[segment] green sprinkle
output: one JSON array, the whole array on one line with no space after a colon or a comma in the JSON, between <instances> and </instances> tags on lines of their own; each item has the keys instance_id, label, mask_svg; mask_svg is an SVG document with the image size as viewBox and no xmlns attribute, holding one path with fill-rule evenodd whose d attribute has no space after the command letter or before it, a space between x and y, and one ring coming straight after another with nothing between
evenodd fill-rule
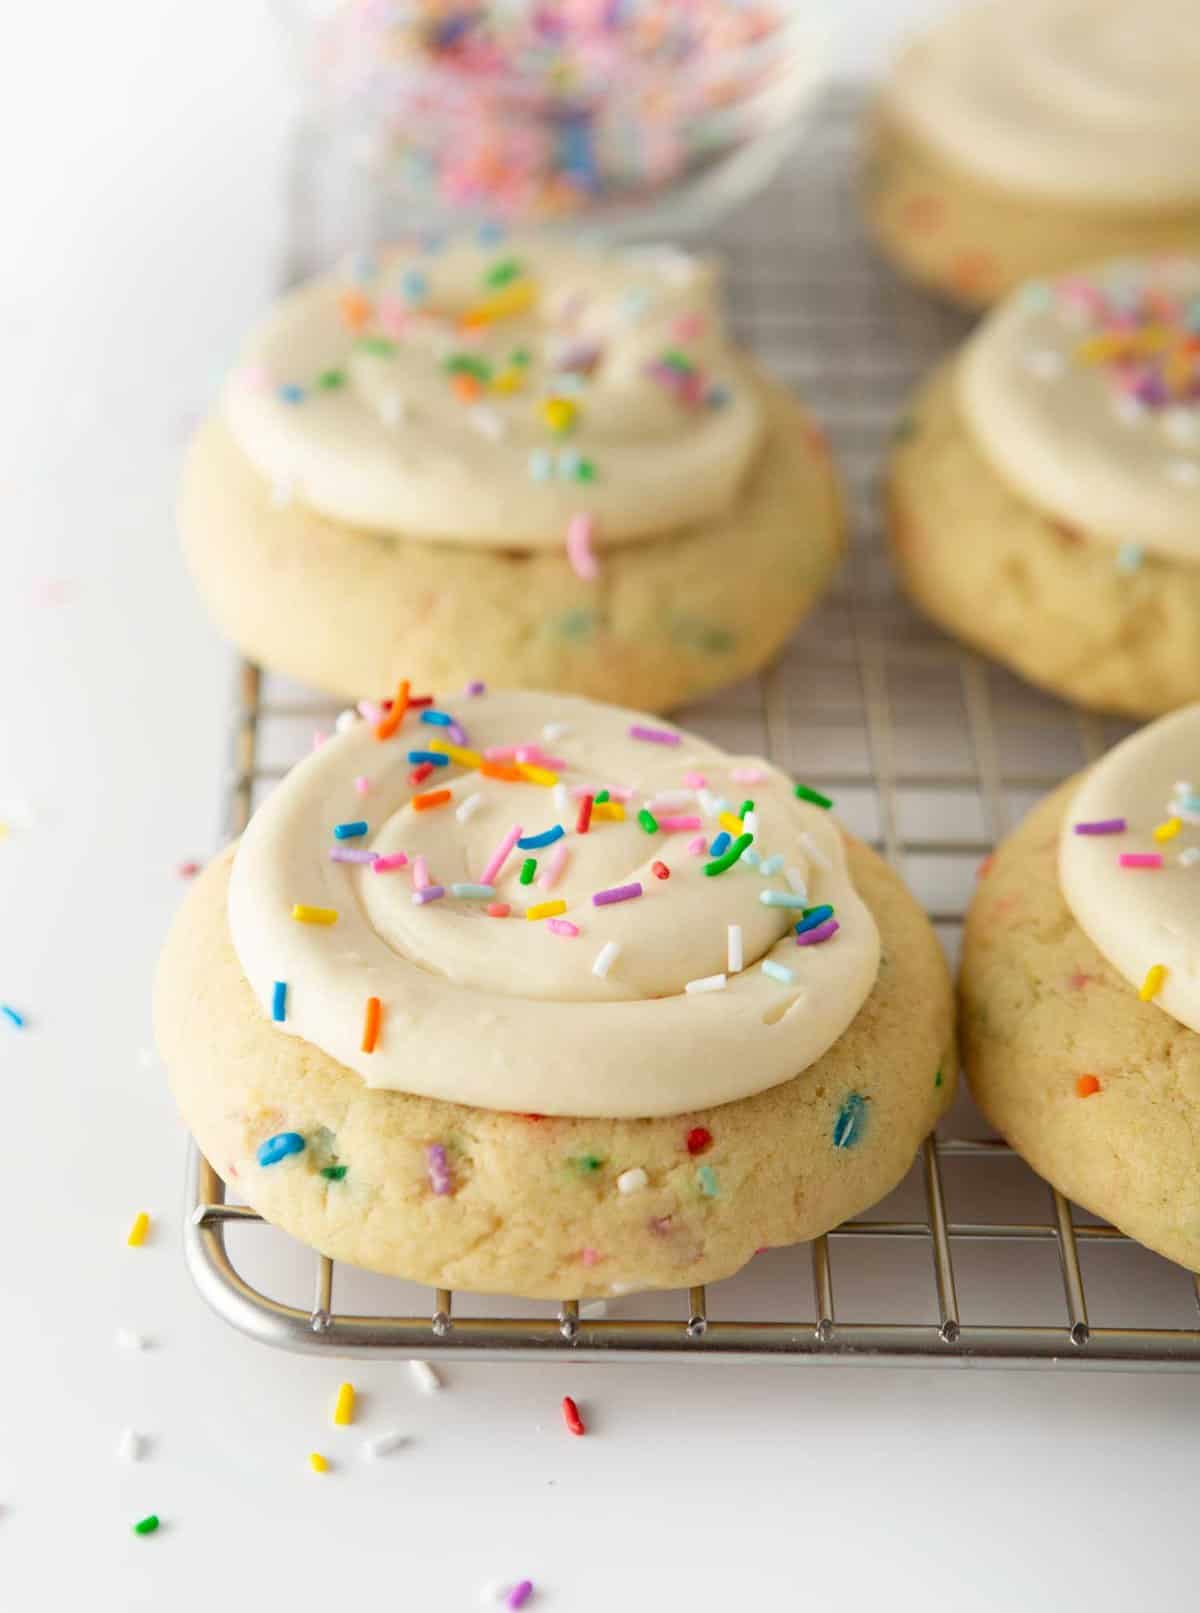
<instances>
[{"instance_id":1,"label":"green sprinkle","mask_svg":"<svg viewBox=\"0 0 1200 1613\"><path fill-rule=\"evenodd\" d=\"M456 353L448 357L444 362L444 369L451 374L469 374L484 383L492 379L492 367L488 362L474 355L465 353Z\"/></svg>"},{"instance_id":2,"label":"green sprinkle","mask_svg":"<svg viewBox=\"0 0 1200 1613\"><path fill-rule=\"evenodd\" d=\"M596 470L593 462L586 459L581 459L573 465L571 474L574 481L589 483L596 479Z\"/></svg>"},{"instance_id":3,"label":"green sprinkle","mask_svg":"<svg viewBox=\"0 0 1200 1613\"><path fill-rule=\"evenodd\" d=\"M719 857L705 864L704 873L709 876L718 875L726 871L736 863L753 841L753 834L745 833L736 838Z\"/></svg>"},{"instance_id":4,"label":"green sprinkle","mask_svg":"<svg viewBox=\"0 0 1200 1613\"><path fill-rule=\"evenodd\" d=\"M794 791L797 798L825 809L830 809L833 804L832 800L828 797L806 785L796 784Z\"/></svg>"},{"instance_id":5,"label":"green sprinkle","mask_svg":"<svg viewBox=\"0 0 1200 1613\"><path fill-rule=\"evenodd\" d=\"M329 369L319 374L316 381L317 387L324 390L334 390L344 386L346 379L346 374L344 370L338 369Z\"/></svg>"},{"instance_id":6,"label":"green sprinkle","mask_svg":"<svg viewBox=\"0 0 1200 1613\"><path fill-rule=\"evenodd\" d=\"M678 349L669 349L662 354L661 363L681 373L691 373L695 367L689 357Z\"/></svg>"},{"instance_id":7,"label":"green sprinkle","mask_svg":"<svg viewBox=\"0 0 1200 1613\"><path fill-rule=\"evenodd\" d=\"M144 1536L154 1533L160 1526L160 1518L154 1514L150 1514L135 1523L132 1527L135 1534Z\"/></svg>"},{"instance_id":8,"label":"green sprinkle","mask_svg":"<svg viewBox=\"0 0 1200 1613\"><path fill-rule=\"evenodd\" d=\"M750 799L745 799L741 805L738 812L738 817L744 819L747 814L755 810L755 802Z\"/></svg>"},{"instance_id":9,"label":"green sprinkle","mask_svg":"<svg viewBox=\"0 0 1200 1613\"><path fill-rule=\"evenodd\" d=\"M710 1198L715 1198L719 1196L719 1187L715 1171L710 1165L702 1165L696 1172L697 1185L702 1196Z\"/></svg>"},{"instance_id":10,"label":"green sprinkle","mask_svg":"<svg viewBox=\"0 0 1200 1613\"><path fill-rule=\"evenodd\" d=\"M523 347L513 350L509 357L509 363L516 367L522 368L526 367L530 364L532 356L529 349Z\"/></svg>"},{"instance_id":11,"label":"green sprinkle","mask_svg":"<svg viewBox=\"0 0 1200 1613\"><path fill-rule=\"evenodd\" d=\"M348 1166L339 1164L322 1167L320 1173L323 1178L335 1182L343 1180L347 1173Z\"/></svg>"},{"instance_id":12,"label":"green sprinkle","mask_svg":"<svg viewBox=\"0 0 1200 1613\"><path fill-rule=\"evenodd\" d=\"M940 1089L943 1085L943 1074L940 1066L936 1072L934 1085L936 1089Z\"/></svg>"},{"instance_id":13,"label":"green sprinkle","mask_svg":"<svg viewBox=\"0 0 1200 1613\"><path fill-rule=\"evenodd\" d=\"M521 276L524 268L516 258L506 258L498 261L487 270L484 277L485 284L494 288L502 288Z\"/></svg>"},{"instance_id":14,"label":"green sprinkle","mask_svg":"<svg viewBox=\"0 0 1200 1613\"><path fill-rule=\"evenodd\" d=\"M537 868L537 858L529 857L524 860L520 869L519 880L523 886L529 886L533 881Z\"/></svg>"},{"instance_id":15,"label":"green sprinkle","mask_svg":"<svg viewBox=\"0 0 1200 1613\"><path fill-rule=\"evenodd\" d=\"M657 821L648 809L642 808L637 815L638 822L648 835L658 832L659 825Z\"/></svg>"},{"instance_id":16,"label":"green sprinkle","mask_svg":"<svg viewBox=\"0 0 1200 1613\"><path fill-rule=\"evenodd\" d=\"M601 804L610 801L610 793L608 789L603 789L595 794L594 799L594 804Z\"/></svg>"},{"instance_id":17,"label":"green sprinkle","mask_svg":"<svg viewBox=\"0 0 1200 1613\"><path fill-rule=\"evenodd\" d=\"M604 1163L602 1158L593 1154L572 1157L568 1162L572 1168L582 1174L591 1174L601 1169Z\"/></svg>"},{"instance_id":18,"label":"green sprinkle","mask_svg":"<svg viewBox=\"0 0 1200 1613\"><path fill-rule=\"evenodd\" d=\"M356 347L360 350L378 357L389 357L394 355L398 349L397 344L390 339L378 336L368 336L362 338L356 343Z\"/></svg>"}]
</instances>

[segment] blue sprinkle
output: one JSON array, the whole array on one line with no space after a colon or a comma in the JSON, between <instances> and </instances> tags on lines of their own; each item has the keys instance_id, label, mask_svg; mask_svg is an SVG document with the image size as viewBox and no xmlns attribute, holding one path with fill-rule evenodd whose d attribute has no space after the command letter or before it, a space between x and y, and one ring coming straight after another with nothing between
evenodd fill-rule
<instances>
[{"instance_id":1,"label":"blue sprinkle","mask_svg":"<svg viewBox=\"0 0 1200 1613\"><path fill-rule=\"evenodd\" d=\"M481 245L494 245L505 238L506 231L502 225L493 221L488 221L480 225L477 232L477 239Z\"/></svg>"},{"instance_id":2,"label":"blue sprinkle","mask_svg":"<svg viewBox=\"0 0 1200 1613\"><path fill-rule=\"evenodd\" d=\"M426 708L420 712L420 720L427 724L442 727L448 727L454 725L454 719L450 714L434 709Z\"/></svg>"},{"instance_id":3,"label":"blue sprinkle","mask_svg":"<svg viewBox=\"0 0 1200 1613\"><path fill-rule=\"evenodd\" d=\"M795 927L796 933L801 934L807 931L818 927L833 917L834 911L832 905L824 904L807 910Z\"/></svg>"},{"instance_id":4,"label":"blue sprinkle","mask_svg":"<svg viewBox=\"0 0 1200 1613\"><path fill-rule=\"evenodd\" d=\"M782 854L775 853L763 859L761 865L761 870L763 874L769 877L779 873L784 865L784 858Z\"/></svg>"},{"instance_id":5,"label":"blue sprinkle","mask_svg":"<svg viewBox=\"0 0 1200 1613\"><path fill-rule=\"evenodd\" d=\"M429 287L427 277L420 270L410 269L403 274L401 281L401 289L408 302L423 302L428 295Z\"/></svg>"},{"instance_id":6,"label":"blue sprinkle","mask_svg":"<svg viewBox=\"0 0 1200 1613\"><path fill-rule=\"evenodd\" d=\"M410 750L408 754L408 762L415 764L429 763L434 766L444 766L449 764L450 758L445 754L419 750Z\"/></svg>"},{"instance_id":7,"label":"blue sprinkle","mask_svg":"<svg viewBox=\"0 0 1200 1613\"><path fill-rule=\"evenodd\" d=\"M1116 566L1118 571L1126 574L1135 572L1140 569L1144 558L1144 549L1142 545L1135 543L1129 542L1121 545L1118 550L1116 560Z\"/></svg>"},{"instance_id":8,"label":"blue sprinkle","mask_svg":"<svg viewBox=\"0 0 1200 1613\"><path fill-rule=\"evenodd\" d=\"M421 250L429 255L439 255L445 248L446 243L444 235L431 231L425 233L421 239Z\"/></svg>"},{"instance_id":9,"label":"blue sprinkle","mask_svg":"<svg viewBox=\"0 0 1200 1613\"><path fill-rule=\"evenodd\" d=\"M753 846L749 846L743 853L740 862L756 868L760 867L760 854Z\"/></svg>"},{"instance_id":10,"label":"blue sprinkle","mask_svg":"<svg viewBox=\"0 0 1200 1613\"><path fill-rule=\"evenodd\" d=\"M573 479L580 465L582 457L577 449L568 449L559 453L557 469L560 477L567 480Z\"/></svg>"},{"instance_id":11,"label":"blue sprinkle","mask_svg":"<svg viewBox=\"0 0 1200 1613\"><path fill-rule=\"evenodd\" d=\"M709 1198L719 1197L719 1188L715 1172L710 1165L703 1165L697 1169L696 1177L699 1190L702 1195Z\"/></svg>"},{"instance_id":12,"label":"blue sprinkle","mask_svg":"<svg viewBox=\"0 0 1200 1613\"><path fill-rule=\"evenodd\" d=\"M282 401L293 404L297 404L303 401L305 396L304 389L299 385L292 383L287 383L279 387L278 394Z\"/></svg>"},{"instance_id":13,"label":"blue sprinkle","mask_svg":"<svg viewBox=\"0 0 1200 1613\"><path fill-rule=\"evenodd\" d=\"M1053 293L1051 287L1044 282L1035 282L1026 283L1019 294L1019 299L1022 305L1033 311L1044 311L1053 305Z\"/></svg>"},{"instance_id":14,"label":"blue sprinkle","mask_svg":"<svg viewBox=\"0 0 1200 1613\"><path fill-rule=\"evenodd\" d=\"M357 820L352 822L346 822L336 825L333 830L334 837L339 840L343 840L363 837L368 831L368 823L364 820Z\"/></svg>"},{"instance_id":15,"label":"blue sprinkle","mask_svg":"<svg viewBox=\"0 0 1200 1613\"><path fill-rule=\"evenodd\" d=\"M710 845L710 856L717 857L722 855L731 843L731 837L727 831L720 831Z\"/></svg>"},{"instance_id":16,"label":"blue sprinkle","mask_svg":"<svg viewBox=\"0 0 1200 1613\"><path fill-rule=\"evenodd\" d=\"M25 1018L18 1010L7 1004L0 1004L0 1012L17 1030L25 1027Z\"/></svg>"},{"instance_id":17,"label":"blue sprinkle","mask_svg":"<svg viewBox=\"0 0 1200 1613\"><path fill-rule=\"evenodd\" d=\"M468 899L491 900L495 894L495 887L489 884L471 883L453 883L450 888L451 895L460 899Z\"/></svg>"},{"instance_id":18,"label":"blue sprinkle","mask_svg":"<svg viewBox=\"0 0 1200 1613\"><path fill-rule=\"evenodd\" d=\"M1193 794L1185 792L1181 792L1172 800L1171 805L1175 811L1182 813L1200 814L1200 795Z\"/></svg>"},{"instance_id":19,"label":"blue sprinkle","mask_svg":"<svg viewBox=\"0 0 1200 1613\"><path fill-rule=\"evenodd\" d=\"M284 1132L270 1137L259 1145L256 1156L259 1165L265 1167L278 1163L289 1156L303 1151L306 1145L304 1137L297 1132Z\"/></svg>"},{"instance_id":20,"label":"blue sprinkle","mask_svg":"<svg viewBox=\"0 0 1200 1613\"><path fill-rule=\"evenodd\" d=\"M564 829L559 823L539 834L519 838L516 844L519 849L526 850L538 849L551 844L564 836Z\"/></svg>"},{"instance_id":21,"label":"blue sprinkle","mask_svg":"<svg viewBox=\"0 0 1200 1613\"><path fill-rule=\"evenodd\" d=\"M768 907L791 908L804 908L807 904L807 897L803 894L773 889L765 889L760 891L759 898L761 904Z\"/></svg>"},{"instance_id":22,"label":"blue sprinkle","mask_svg":"<svg viewBox=\"0 0 1200 1613\"><path fill-rule=\"evenodd\" d=\"M277 1023L285 1022L286 1014L287 983L283 981L276 981L273 988L272 1003L272 1020Z\"/></svg>"},{"instance_id":23,"label":"blue sprinkle","mask_svg":"<svg viewBox=\"0 0 1200 1613\"><path fill-rule=\"evenodd\" d=\"M726 407L731 399L731 391L723 385L714 385L709 388L704 400L707 407L714 409Z\"/></svg>"},{"instance_id":24,"label":"blue sprinkle","mask_svg":"<svg viewBox=\"0 0 1200 1613\"><path fill-rule=\"evenodd\" d=\"M785 966L767 958L761 965L762 972L772 979L782 984L791 984L795 979L793 971Z\"/></svg>"},{"instance_id":25,"label":"blue sprinkle","mask_svg":"<svg viewBox=\"0 0 1200 1613\"><path fill-rule=\"evenodd\" d=\"M833 1146L837 1149L845 1149L856 1145L861 1139L865 1129L867 1100L857 1093L851 1093L843 1102L835 1120L833 1131Z\"/></svg>"},{"instance_id":26,"label":"blue sprinkle","mask_svg":"<svg viewBox=\"0 0 1200 1613\"><path fill-rule=\"evenodd\" d=\"M358 285L366 284L373 280L378 272L378 265L375 256L367 251L355 254L351 264L351 276Z\"/></svg>"},{"instance_id":27,"label":"blue sprinkle","mask_svg":"<svg viewBox=\"0 0 1200 1613\"><path fill-rule=\"evenodd\" d=\"M531 478L537 481L546 481L550 479L553 473L553 455L547 450L539 448L530 453L528 464L529 474Z\"/></svg>"},{"instance_id":28,"label":"blue sprinkle","mask_svg":"<svg viewBox=\"0 0 1200 1613\"><path fill-rule=\"evenodd\" d=\"M638 321L647 310L650 305L651 299L650 293L643 289L633 289L623 294L620 300L620 307L626 318L632 321Z\"/></svg>"}]
</instances>

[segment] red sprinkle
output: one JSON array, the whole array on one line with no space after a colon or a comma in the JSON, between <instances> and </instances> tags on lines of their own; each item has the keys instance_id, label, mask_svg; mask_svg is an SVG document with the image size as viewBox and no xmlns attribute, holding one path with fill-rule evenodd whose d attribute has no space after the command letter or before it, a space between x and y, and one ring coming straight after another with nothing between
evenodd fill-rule
<instances>
[{"instance_id":1,"label":"red sprinkle","mask_svg":"<svg viewBox=\"0 0 1200 1613\"><path fill-rule=\"evenodd\" d=\"M576 832L580 834L586 834L589 830L595 796L587 794L581 799L576 824Z\"/></svg>"},{"instance_id":2,"label":"red sprinkle","mask_svg":"<svg viewBox=\"0 0 1200 1613\"><path fill-rule=\"evenodd\" d=\"M658 879L664 880L670 877L670 871L666 864L659 860L655 860L651 866L651 871Z\"/></svg>"},{"instance_id":3,"label":"red sprinkle","mask_svg":"<svg viewBox=\"0 0 1200 1613\"><path fill-rule=\"evenodd\" d=\"M1087 1098L1099 1092L1101 1088L1101 1084L1098 1078L1093 1074L1080 1075L1076 1082L1076 1095L1080 1098Z\"/></svg>"},{"instance_id":4,"label":"red sprinkle","mask_svg":"<svg viewBox=\"0 0 1200 1613\"><path fill-rule=\"evenodd\" d=\"M177 871L178 876L185 879L189 879L194 877L201 871L203 864L197 861L192 861L188 860L178 864Z\"/></svg>"},{"instance_id":5,"label":"red sprinkle","mask_svg":"<svg viewBox=\"0 0 1200 1613\"><path fill-rule=\"evenodd\" d=\"M409 775L409 782L414 785L421 783L434 772L434 764L425 762L417 765Z\"/></svg>"},{"instance_id":6,"label":"red sprinkle","mask_svg":"<svg viewBox=\"0 0 1200 1613\"><path fill-rule=\"evenodd\" d=\"M704 1127L695 1127L688 1132L686 1139L686 1146L689 1154L694 1156L705 1152L711 1145L713 1139L709 1130Z\"/></svg>"},{"instance_id":7,"label":"red sprinkle","mask_svg":"<svg viewBox=\"0 0 1200 1613\"><path fill-rule=\"evenodd\" d=\"M562 1410L565 1424L571 1434L577 1436L583 1436L587 1431L576 1403L570 1396L564 1396L562 1403Z\"/></svg>"},{"instance_id":8,"label":"red sprinkle","mask_svg":"<svg viewBox=\"0 0 1200 1613\"><path fill-rule=\"evenodd\" d=\"M486 913L493 918L503 918L508 916L511 910L510 904L501 902L487 904Z\"/></svg>"}]
</instances>

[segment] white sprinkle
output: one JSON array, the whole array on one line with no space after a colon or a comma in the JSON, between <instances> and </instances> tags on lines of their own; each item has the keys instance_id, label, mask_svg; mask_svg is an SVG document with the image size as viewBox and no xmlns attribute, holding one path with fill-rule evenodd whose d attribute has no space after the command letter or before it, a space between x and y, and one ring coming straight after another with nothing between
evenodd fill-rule
<instances>
[{"instance_id":1,"label":"white sprinkle","mask_svg":"<svg viewBox=\"0 0 1200 1613\"><path fill-rule=\"evenodd\" d=\"M116 1453L119 1460L130 1463L138 1462L142 1457L144 1449L144 1442L141 1435L131 1428L125 1428L121 1432L117 1442Z\"/></svg>"},{"instance_id":2,"label":"white sprinkle","mask_svg":"<svg viewBox=\"0 0 1200 1613\"><path fill-rule=\"evenodd\" d=\"M704 815L709 818L715 818L721 809L718 800L714 793L705 788L697 791L696 798Z\"/></svg>"},{"instance_id":3,"label":"white sprinkle","mask_svg":"<svg viewBox=\"0 0 1200 1613\"><path fill-rule=\"evenodd\" d=\"M272 486L271 501L274 508L284 508L292 503L295 491L295 479L291 477L280 476L275 479Z\"/></svg>"},{"instance_id":4,"label":"white sprinkle","mask_svg":"<svg viewBox=\"0 0 1200 1613\"><path fill-rule=\"evenodd\" d=\"M400 1430L395 1430L376 1437L365 1442L363 1448L364 1454L368 1460L378 1460L391 1454L410 1443L411 1437L408 1433Z\"/></svg>"},{"instance_id":5,"label":"white sprinkle","mask_svg":"<svg viewBox=\"0 0 1200 1613\"><path fill-rule=\"evenodd\" d=\"M744 816L742 820L743 833L757 834L757 813L754 811L748 811Z\"/></svg>"},{"instance_id":6,"label":"white sprinkle","mask_svg":"<svg viewBox=\"0 0 1200 1613\"><path fill-rule=\"evenodd\" d=\"M1173 407L1164 411L1160 417L1160 422L1165 435L1177 446L1186 447L1196 443L1200 436L1200 415L1193 409Z\"/></svg>"},{"instance_id":7,"label":"white sprinkle","mask_svg":"<svg viewBox=\"0 0 1200 1613\"><path fill-rule=\"evenodd\" d=\"M1024 362L1027 370L1038 379L1047 380L1055 379L1062 374L1065 367L1065 360L1060 353L1052 349L1036 349L1025 353Z\"/></svg>"},{"instance_id":8,"label":"white sprinkle","mask_svg":"<svg viewBox=\"0 0 1200 1613\"><path fill-rule=\"evenodd\" d=\"M811 858L818 866L826 871L832 871L832 864L829 858L820 848L810 833L802 832L800 836L801 842Z\"/></svg>"},{"instance_id":9,"label":"white sprinkle","mask_svg":"<svg viewBox=\"0 0 1200 1613\"><path fill-rule=\"evenodd\" d=\"M1168 477L1180 486L1192 486L1200 484L1200 465L1193 461L1181 459L1174 459L1169 461L1166 468Z\"/></svg>"},{"instance_id":10,"label":"white sprinkle","mask_svg":"<svg viewBox=\"0 0 1200 1613\"><path fill-rule=\"evenodd\" d=\"M784 878L791 891L795 894L804 897L807 901L807 884L803 875L795 867L787 867L784 871Z\"/></svg>"},{"instance_id":11,"label":"white sprinkle","mask_svg":"<svg viewBox=\"0 0 1200 1613\"><path fill-rule=\"evenodd\" d=\"M782 854L776 853L763 858L761 864L761 872L768 877L772 877L782 870L784 862Z\"/></svg>"},{"instance_id":12,"label":"white sprinkle","mask_svg":"<svg viewBox=\"0 0 1200 1613\"><path fill-rule=\"evenodd\" d=\"M639 1192L648 1185L648 1176L645 1170L639 1166L625 1171L617 1177L617 1187L620 1193L627 1195Z\"/></svg>"},{"instance_id":13,"label":"white sprinkle","mask_svg":"<svg viewBox=\"0 0 1200 1613\"><path fill-rule=\"evenodd\" d=\"M570 726L563 722L554 721L544 724L542 731L542 737L548 743L554 743L570 733Z\"/></svg>"},{"instance_id":14,"label":"white sprinkle","mask_svg":"<svg viewBox=\"0 0 1200 1613\"><path fill-rule=\"evenodd\" d=\"M620 954L621 948L619 943L611 941L603 946L593 962L592 971L595 976L603 979L607 977L613 965Z\"/></svg>"},{"instance_id":15,"label":"white sprinkle","mask_svg":"<svg viewBox=\"0 0 1200 1613\"><path fill-rule=\"evenodd\" d=\"M1121 394L1114 398L1112 402L1112 409L1117 418L1124 424L1131 427L1138 425L1145 419L1147 412L1146 406L1134 397L1129 395Z\"/></svg>"},{"instance_id":16,"label":"white sprinkle","mask_svg":"<svg viewBox=\"0 0 1200 1613\"><path fill-rule=\"evenodd\" d=\"M791 969L770 959L765 959L761 965L762 972L772 979L780 983L787 984L793 982L794 974Z\"/></svg>"},{"instance_id":17,"label":"white sprinkle","mask_svg":"<svg viewBox=\"0 0 1200 1613\"><path fill-rule=\"evenodd\" d=\"M493 441L498 441L507 434L507 426L505 420L497 411L486 405L477 405L467 410L467 418L474 429L482 435Z\"/></svg>"},{"instance_id":18,"label":"white sprinkle","mask_svg":"<svg viewBox=\"0 0 1200 1613\"><path fill-rule=\"evenodd\" d=\"M335 721L335 731L340 734L348 731L356 725L358 721L357 713L351 709L345 709L339 713Z\"/></svg>"},{"instance_id":19,"label":"white sprinkle","mask_svg":"<svg viewBox=\"0 0 1200 1613\"><path fill-rule=\"evenodd\" d=\"M1116 567L1118 571L1126 574L1135 572L1141 567L1144 557L1144 550L1140 544L1127 542L1122 544L1118 549L1116 560Z\"/></svg>"},{"instance_id":20,"label":"white sprinkle","mask_svg":"<svg viewBox=\"0 0 1200 1613\"><path fill-rule=\"evenodd\" d=\"M693 804L696 799L696 792L692 790L678 790L659 793L646 803L650 811L668 811Z\"/></svg>"},{"instance_id":21,"label":"white sprinkle","mask_svg":"<svg viewBox=\"0 0 1200 1613\"><path fill-rule=\"evenodd\" d=\"M496 1604L506 1600L513 1586L513 1582L496 1580L487 1582L480 1588L479 1599L480 1603L485 1605Z\"/></svg>"},{"instance_id":22,"label":"white sprinkle","mask_svg":"<svg viewBox=\"0 0 1200 1613\"><path fill-rule=\"evenodd\" d=\"M579 1307L579 1317L584 1320L591 1320L606 1317L608 1312L608 1306L605 1300L601 1299L588 1302Z\"/></svg>"},{"instance_id":23,"label":"white sprinkle","mask_svg":"<svg viewBox=\"0 0 1200 1613\"><path fill-rule=\"evenodd\" d=\"M473 793L462 801L455 810L455 814L457 821L465 823L475 813L482 804L482 796L478 793Z\"/></svg>"},{"instance_id":24,"label":"white sprinkle","mask_svg":"<svg viewBox=\"0 0 1200 1613\"><path fill-rule=\"evenodd\" d=\"M145 1335L121 1327L115 1334L115 1343L117 1348L127 1352L137 1352L145 1350L148 1346L148 1341Z\"/></svg>"},{"instance_id":25,"label":"white sprinkle","mask_svg":"<svg viewBox=\"0 0 1200 1613\"><path fill-rule=\"evenodd\" d=\"M411 1360L409 1364L410 1372L417 1386L423 1393L430 1394L442 1388L442 1382L437 1372L428 1362L421 1360Z\"/></svg>"},{"instance_id":26,"label":"white sprinkle","mask_svg":"<svg viewBox=\"0 0 1200 1613\"><path fill-rule=\"evenodd\" d=\"M727 975L722 973L686 982L685 987L686 994L702 994L725 989L727 982Z\"/></svg>"},{"instance_id":27,"label":"white sprinkle","mask_svg":"<svg viewBox=\"0 0 1200 1613\"><path fill-rule=\"evenodd\" d=\"M390 392L384 395L380 403L380 413L385 425L393 428L403 423L407 416L407 406L401 394Z\"/></svg>"},{"instance_id":28,"label":"white sprinkle","mask_svg":"<svg viewBox=\"0 0 1200 1613\"><path fill-rule=\"evenodd\" d=\"M1189 847L1180 852L1178 856L1178 861L1181 866L1190 867L1196 864L1200 859L1200 847Z\"/></svg>"},{"instance_id":29,"label":"white sprinkle","mask_svg":"<svg viewBox=\"0 0 1200 1613\"><path fill-rule=\"evenodd\" d=\"M742 930L739 925L729 924L727 932L727 965L729 974L741 972L743 966L743 939Z\"/></svg>"},{"instance_id":30,"label":"white sprinkle","mask_svg":"<svg viewBox=\"0 0 1200 1613\"><path fill-rule=\"evenodd\" d=\"M563 813L569 811L570 800L567 786L561 780L553 786L552 793L556 811Z\"/></svg>"}]
</instances>

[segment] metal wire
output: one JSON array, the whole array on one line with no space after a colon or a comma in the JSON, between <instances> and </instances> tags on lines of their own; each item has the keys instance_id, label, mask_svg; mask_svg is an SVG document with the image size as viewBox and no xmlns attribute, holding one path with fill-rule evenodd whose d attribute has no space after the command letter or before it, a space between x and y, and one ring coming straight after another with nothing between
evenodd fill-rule
<instances>
[{"instance_id":1,"label":"metal wire","mask_svg":"<svg viewBox=\"0 0 1200 1613\"><path fill-rule=\"evenodd\" d=\"M968 894L967 884L943 877L977 861L1028 802L1113 743L1121 729L1032 692L919 623L898 598L882 558L875 484L890 429L914 380L963 335L964 320L898 285L874 260L861 241L851 189L858 98L847 88L832 94L795 167L718 237L732 311L742 337L811 401L828 425L849 486L855 535L847 576L768 673L684 716L690 724L737 748L760 749L837 795L843 815L907 874L953 948ZM226 1245L226 1228L264 1227L256 1212L225 1201L225 1186L195 1148L189 1164L186 1258L203 1295L231 1325L285 1349L364 1355L625 1359L762 1360L1195 1368L1200 1365L1200 1330L1163 1322L1152 1312L1167 1275L1200 1310L1200 1282L1142 1252L1155 1271L1137 1327L1091 1324L1080 1248L1112 1258L1135 1247L1114 1227L1075 1222L1068 1201L1051 1189L1048 1220L1024 1208L1048 1191L1002 1143L984 1138L927 1139L916 1165L923 1215L861 1218L815 1240L810 1247L812 1299L806 1314L790 1282L779 1284L768 1318L727 1319L720 1285L657 1297L652 1318L594 1317L571 1296L539 1315L459 1316L451 1292L434 1292L424 1313L356 1315L335 1308L335 1263L314 1253L310 1308L273 1299L239 1273ZM279 691L256 667L240 666L225 827L239 834L262 791L283 775L304 744L303 724L332 721L329 703L299 691ZM960 1302L961 1253L970 1248L986 1258L1053 1245L1062 1277L1057 1320L987 1321L992 1289ZM854 1312L859 1279L848 1252L875 1248L899 1255L905 1245L927 1246L930 1266L903 1294L906 1310L933 1302L929 1321L840 1319L835 1305L834 1264L844 1316ZM1001 1170L1022 1212L995 1219L949 1219L944 1166L949 1161L969 1180L954 1199L968 1213ZM293 175L290 203L296 230L285 268L289 279L306 267L303 172Z\"/></svg>"}]
</instances>

